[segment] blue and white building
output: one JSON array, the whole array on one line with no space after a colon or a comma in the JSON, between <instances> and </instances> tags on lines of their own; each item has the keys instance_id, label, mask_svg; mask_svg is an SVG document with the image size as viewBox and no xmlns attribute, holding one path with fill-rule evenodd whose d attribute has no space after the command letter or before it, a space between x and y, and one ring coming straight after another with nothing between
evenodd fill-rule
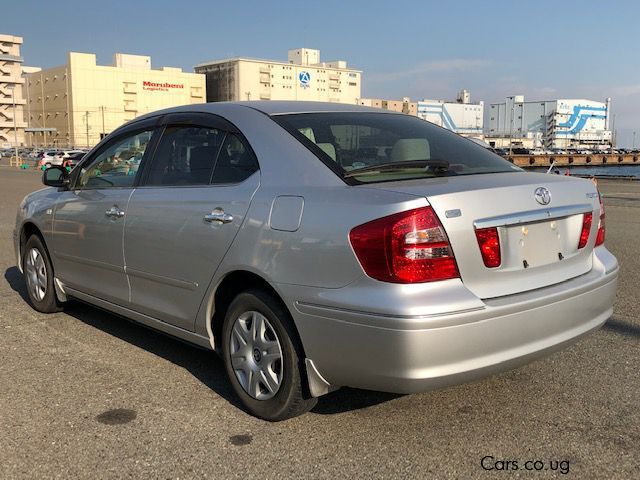
<instances>
[{"instance_id":1,"label":"blue and white building","mask_svg":"<svg viewBox=\"0 0 640 480\"><path fill-rule=\"evenodd\" d=\"M612 133L609 125L610 109L610 99L601 102L584 99L564 99L537 101L525 101L523 96L517 95L506 98L504 103L490 104L489 119L489 127L485 133L487 141L496 147L555 148L579 148L591 149L608 148L612 141Z\"/></svg>"},{"instance_id":2,"label":"blue and white building","mask_svg":"<svg viewBox=\"0 0 640 480\"><path fill-rule=\"evenodd\" d=\"M456 103L442 100L429 100L427 99L417 102L417 116L422 119L438 125L462 135L481 138L483 133L484 102L475 103L471 103L470 98L470 94L466 89L459 93Z\"/></svg>"}]
</instances>

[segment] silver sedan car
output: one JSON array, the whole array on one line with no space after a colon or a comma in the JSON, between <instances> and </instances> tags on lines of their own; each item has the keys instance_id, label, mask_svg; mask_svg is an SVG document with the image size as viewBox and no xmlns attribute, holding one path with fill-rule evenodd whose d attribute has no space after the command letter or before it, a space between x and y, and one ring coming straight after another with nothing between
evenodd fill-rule
<instances>
[{"instance_id":1,"label":"silver sedan car","mask_svg":"<svg viewBox=\"0 0 640 480\"><path fill-rule=\"evenodd\" d=\"M16 259L25 276L32 307L41 312L58 312L70 298L87 302L221 354L232 387L248 412L270 421L286 419L308 411L322 395L342 386L401 393L419 392L469 380L517 366L559 348L600 327L611 316L619 265L605 246L604 208L594 183L583 179L526 172L477 144L418 118L393 112L339 104L274 101L193 105L148 114L120 127L96 146L70 174L56 166L42 174L46 188L28 195L19 206L15 234Z\"/></svg>"}]
</instances>

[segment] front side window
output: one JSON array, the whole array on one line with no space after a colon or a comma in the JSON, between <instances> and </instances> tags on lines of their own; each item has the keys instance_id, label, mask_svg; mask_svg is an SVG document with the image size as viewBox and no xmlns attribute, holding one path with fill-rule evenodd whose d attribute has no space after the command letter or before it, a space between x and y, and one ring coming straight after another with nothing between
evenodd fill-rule
<instances>
[{"instance_id":1,"label":"front side window","mask_svg":"<svg viewBox=\"0 0 640 480\"><path fill-rule=\"evenodd\" d=\"M146 130L114 141L98 154L86 167L82 167L76 187L82 189L124 187L132 187L139 167L147 147L153 134L153 130Z\"/></svg>"},{"instance_id":2,"label":"front side window","mask_svg":"<svg viewBox=\"0 0 640 480\"><path fill-rule=\"evenodd\" d=\"M333 113L313 113L278 115L271 117L309 148L348 183L363 183L433 177L519 171L520 169L487 149L469 140L421 119L409 115L376 113L337 112Z\"/></svg>"},{"instance_id":3,"label":"front side window","mask_svg":"<svg viewBox=\"0 0 640 480\"><path fill-rule=\"evenodd\" d=\"M154 156L145 185L150 186L177 186L206 185L210 183L216 159L225 135L223 131L213 128L185 126L168 126L165 130Z\"/></svg>"}]
</instances>

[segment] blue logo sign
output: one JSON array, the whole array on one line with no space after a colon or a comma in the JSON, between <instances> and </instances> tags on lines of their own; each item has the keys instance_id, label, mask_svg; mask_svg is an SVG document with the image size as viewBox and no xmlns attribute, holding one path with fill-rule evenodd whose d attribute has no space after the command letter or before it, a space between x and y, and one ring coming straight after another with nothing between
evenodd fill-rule
<instances>
[{"instance_id":1,"label":"blue logo sign","mask_svg":"<svg viewBox=\"0 0 640 480\"><path fill-rule=\"evenodd\" d=\"M302 87L308 87L310 82L310 73L307 71L303 71L299 73L299 80L301 84Z\"/></svg>"}]
</instances>

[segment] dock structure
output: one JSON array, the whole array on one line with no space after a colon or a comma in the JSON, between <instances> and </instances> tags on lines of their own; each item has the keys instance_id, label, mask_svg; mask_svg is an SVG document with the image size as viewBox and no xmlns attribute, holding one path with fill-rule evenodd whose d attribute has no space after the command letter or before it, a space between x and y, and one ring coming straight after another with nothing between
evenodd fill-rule
<instances>
[{"instance_id":1,"label":"dock structure","mask_svg":"<svg viewBox=\"0 0 640 480\"><path fill-rule=\"evenodd\" d=\"M505 158L512 163L521 167L548 167L552 165L560 167L578 166L627 165L640 165L640 154L595 154L580 154L544 155L506 155Z\"/></svg>"}]
</instances>

